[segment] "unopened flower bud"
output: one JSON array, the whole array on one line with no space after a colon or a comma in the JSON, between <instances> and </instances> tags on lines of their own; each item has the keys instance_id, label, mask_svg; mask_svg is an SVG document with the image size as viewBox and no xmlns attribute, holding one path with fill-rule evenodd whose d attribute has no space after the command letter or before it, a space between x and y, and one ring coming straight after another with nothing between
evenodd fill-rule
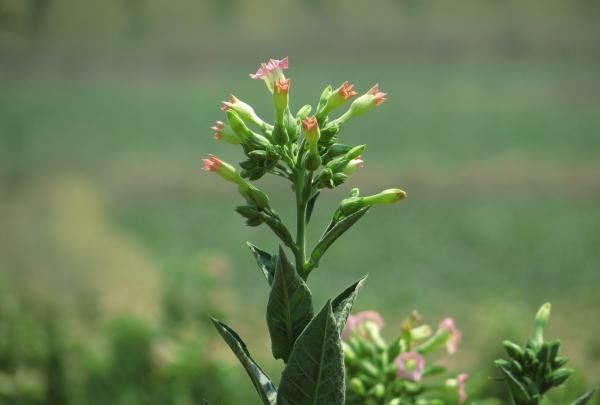
<instances>
[{"instance_id":1,"label":"unopened flower bud","mask_svg":"<svg viewBox=\"0 0 600 405\"><path fill-rule=\"evenodd\" d=\"M233 130L230 125L225 124L221 121L217 121L215 125L210 128L214 131L213 138L218 140L222 140L228 143L233 144L238 144L242 143L242 140Z\"/></svg>"},{"instance_id":2,"label":"unopened flower bud","mask_svg":"<svg viewBox=\"0 0 600 405\"><path fill-rule=\"evenodd\" d=\"M541 344L543 341L543 333L546 326L548 324L551 312L551 303L546 303L541 306L536 315L535 320L535 324L536 328L535 333L535 339L538 344Z\"/></svg>"},{"instance_id":3,"label":"unopened flower bud","mask_svg":"<svg viewBox=\"0 0 600 405\"><path fill-rule=\"evenodd\" d=\"M273 129L272 134L273 139L277 145L285 145L289 142L289 138L287 132L283 126L277 123L276 123Z\"/></svg>"},{"instance_id":4,"label":"unopened flower bud","mask_svg":"<svg viewBox=\"0 0 600 405\"><path fill-rule=\"evenodd\" d=\"M308 117L303 120L302 124L304 135L311 149L316 149L320 136L320 131L319 126L315 117Z\"/></svg>"},{"instance_id":5,"label":"unopened flower bud","mask_svg":"<svg viewBox=\"0 0 600 405\"><path fill-rule=\"evenodd\" d=\"M248 128L237 112L232 110L228 110L227 115L229 123L232 129L238 136L244 145L248 145L255 148L267 148L271 146L271 144L268 139L261 135L255 133Z\"/></svg>"},{"instance_id":6,"label":"unopened flower bud","mask_svg":"<svg viewBox=\"0 0 600 405\"><path fill-rule=\"evenodd\" d=\"M352 173L358 169L360 168L364 168L364 161L359 157L353 159L349 162L348 163L343 171L343 173L347 175Z\"/></svg>"},{"instance_id":7,"label":"unopened flower bud","mask_svg":"<svg viewBox=\"0 0 600 405\"><path fill-rule=\"evenodd\" d=\"M310 104L309 106L308 104L300 108L296 114L296 119L300 120L301 121L305 119L310 113L312 108Z\"/></svg>"},{"instance_id":8,"label":"unopened flower bud","mask_svg":"<svg viewBox=\"0 0 600 405\"><path fill-rule=\"evenodd\" d=\"M352 378L350 381L350 386L353 392L354 392L359 395L363 396L365 393L365 388L363 383L360 379L356 378Z\"/></svg>"},{"instance_id":9,"label":"unopened flower bud","mask_svg":"<svg viewBox=\"0 0 600 405\"><path fill-rule=\"evenodd\" d=\"M380 399L384 397L385 393L385 388L383 384L379 383L373 387L372 392L375 397Z\"/></svg>"},{"instance_id":10,"label":"unopened flower bud","mask_svg":"<svg viewBox=\"0 0 600 405\"><path fill-rule=\"evenodd\" d=\"M421 340L430 337L432 333L431 327L428 325L420 325L420 326L413 328L410 330L411 338L414 340Z\"/></svg>"},{"instance_id":11,"label":"unopened flower bud","mask_svg":"<svg viewBox=\"0 0 600 405\"><path fill-rule=\"evenodd\" d=\"M387 189L375 195L363 197L364 201L367 205L384 204L392 204L396 203L400 201L406 197L406 193L402 190L398 189Z\"/></svg>"},{"instance_id":12,"label":"unopened flower bud","mask_svg":"<svg viewBox=\"0 0 600 405\"><path fill-rule=\"evenodd\" d=\"M346 174L342 173L334 173L332 178L333 182L336 187L342 184L346 181L348 177Z\"/></svg>"},{"instance_id":13,"label":"unopened flower bud","mask_svg":"<svg viewBox=\"0 0 600 405\"><path fill-rule=\"evenodd\" d=\"M286 79L282 77L276 80L275 83L273 95L273 100L276 112L276 124L283 125L284 112L288 106L289 99L289 95L290 79Z\"/></svg>"}]
</instances>

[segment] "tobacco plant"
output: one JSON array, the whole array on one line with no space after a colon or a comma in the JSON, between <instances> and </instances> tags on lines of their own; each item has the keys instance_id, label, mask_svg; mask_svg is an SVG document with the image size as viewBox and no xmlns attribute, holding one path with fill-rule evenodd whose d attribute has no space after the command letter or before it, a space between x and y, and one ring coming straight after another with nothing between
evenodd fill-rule
<instances>
[{"instance_id":1,"label":"tobacco plant","mask_svg":"<svg viewBox=\"0 0 600 405\"><path fill-rule=\"evenodd\" d=\"M347 81L335 89L328 85L321 94L313 115L311 105L304 105L293 115L289 106L290 80L283 75L289 63L286 59L264 62L250 78L264 81L272 97L275 114L274 123L268 123L257 115L251 106L232 95L229 101L222 103L228 122L217 121L213 129L215 138L241 147L246 159L240 163L241 171L212 155L204 160L204 170L216 173L224 179L235 184L244 201L236 210L250 226L266 225L281 242L278 252L269 252L247 243L270 289L266 311L266 321L270 337L273 357L283 361L284 365L278 388L253 359L241 338L233 329L221 321L213 318L214 325L246 370L263 404L294 405L329 405L345 403L345 371L341 335L358 291L366 277L359 280L330 300L315 314L310 290L307 284L310 274L317 269L324 255L336 240L347 231L375 205L395 203L405 198L405 192L399 189L388 189L374 195L362 196L355 187L333 213L321 236L310 250L307 245L306 230L320 192L342 185L351 173L364 165L361 157L366 145L351 146L344 143L340 135L346 124L382 104L387 96L375 85L366 93L356 98L342 114L333 119L334 114L358 94ZM278 176L291 183L296 211L295 235L276 212L268 196L252 183L268 174Z\"/></svg>"},{"instance_id":2,"label":"tobacco plant","mask_svg":"<svg viewBox=\"0 0 600 405\"><path fill-rule=\"evenodd\" d=\"M549 342L544 339L544 330L549 320L551 307L549 303L545 303L537 312L535 320L535 331L534 338L527 341L524 348L506 339L503 343L504 348L510 359L499 359L495 362L501 371L514 405L538 405L543 399L545 394L552 389L560 386L574 373L574 369L562 367L567 363L567 359L560 355L559 350L562 343L557 339ZM591 398L596 389L591 389L572 402L571 405L585 405Z\"/></svg>"}]
</instances>

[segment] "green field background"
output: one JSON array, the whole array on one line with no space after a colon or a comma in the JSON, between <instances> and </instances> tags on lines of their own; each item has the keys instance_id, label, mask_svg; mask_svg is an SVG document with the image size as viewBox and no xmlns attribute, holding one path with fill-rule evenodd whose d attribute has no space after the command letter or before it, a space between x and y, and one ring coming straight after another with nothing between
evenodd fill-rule
<instances>
[{"instance_id":1,"label":"green field background","mask_svg":"<svg viewBox=\"0 0 600 405\"><path fill-rule=\"evenodd\" d=\"M365 194L399 186L409 197L399 205L374 209L332 248L310 281L318 305L367 272L370 276L355 307L379 310L387 320L384 336L399 334L401 321L416 309L432 325L451 315L465 334L462 348L447 363L453 372L469 371L473 398L504 397L492 363L506 337L522 342L532 333L532 317L540 303L552 301L553 313L547 336L560 337L577 375L554 403L563 404L585 386L600 384L600 40L600 5L594 1L457 1L378 0L371 3L334 1L188 1L184 0L30 1L2 0L0 8L0 403L5 404L192 404L205 395L224 404L256 404L251 385L206 320L209 313L229 322L246 340L251 351L277 381L282 366L271 359L264 315L268 289L245 244L246 240L272 252L278 246L267 229L246 227L233 209L242 200L231 185L201 171L201 159L211 152L233 163L241 160L241 150L213 139L209 127L223 115L218 106L231 93L254 105L260 116L272 120L270 97L263 84L247 78L268 57L290 57L291 109L315 103L324 86L350 80L362 92L377 82L390 97L382 107L344 127L343 142L366 145L365 166L337 190L323 192L308 235L314 243L340 199L356 186ZM275 209L292 225L293 196L288 185L275 178L257 182L271 195Z\"/></svg>"}]
</instances>

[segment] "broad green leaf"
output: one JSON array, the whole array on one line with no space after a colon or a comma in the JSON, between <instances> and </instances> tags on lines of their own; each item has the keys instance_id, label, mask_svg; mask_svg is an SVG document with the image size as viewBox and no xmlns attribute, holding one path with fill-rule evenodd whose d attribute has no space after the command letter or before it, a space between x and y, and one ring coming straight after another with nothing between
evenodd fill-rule
<instances>
[{"instance_id":1,"label":"broad green leaf","mask_svg":"<svg viewBox=\"0 0 600 405\"><path fill-rule=\"evenodd\" d=\"M259 268L263 273L269 285L273 285L272 284L274 276L276 259L277 256L273 256L257 247L249 242L246 243L255 257L257 264Z\"/></svg>"},{"instance_id":2,"label":"broad green leaf","mask_svg":"<svg viewBox=\"0 0 600 405\"><path fill-rule=\"evenodd\" d=\"M312 251L310 261L316 267L320 259L327 249L344 233L353 225L368 211L370 207L366 207L340 220L325 233Z\"/></svg>"},{"instance_id":3,"label":"broad green leaf","mask_svg":"<svg viewBox=\"0 0 600 405\"><path fill-rule=\"evenodd\" d=\"M311 218L314 208L316 201L318 198L320 194L320 192L318 192L308 200L306 212L306 223L308 224Z\"/></svg>"},{"instance_id":4,"label":"broad green leaf","mask_svg":"<svg viewBox=\"0 0 600 405\"><path fill-rule=\"evenodd\" d=\"M267 322L272 344L272 352L274 357L287 363L296 340L313 316L312 297L308 287L287 259L282 248L280 246L277 264L267 307Z\"/></svg>"},{"instance_id":5,"label":"broad green leaf","mask_svg":"<svg viewBox=\"0 0 600 405\"><path fill-rule=\"evenodd\" d=\"M335 298L332 303L332 308L338 327L338 332L341 334L352 309L354 301L358 293L368 276L366 275L350 286Z\"/></svg>"},{"instance_id":6,"label":"broad green leaf","mask_svg":"<svg viewBox=\"0 0 600 405\"><path fill-rule=\"evenodd\" d=\"M343 405L345 401L344 368L343 356L337 322L333 313L331 301L330 299L323 308L313 319L301 334L296 342L288 363L283 372L279 388L277 405Z\"/></svg>"},{"instance_id":7,"label":"broad green leaf","mask_svg":"<svg viewBox=\"0 0 600 405\"><path fill-rule=\"evenodd\" d=\"M584 394L571 403L570 405L583 405L587 404L595 392L597 388L593 388L584 393Z\"/></svg>"},{"instance_id":8,"label":"broad green leaf","mask_svg":"<svg viewBox=\"0 0 600 405\"><path fill-rule=\"evenodd\" d=\"M213 405L213 404L206 400L203 400L203 405Z\"/></svg>"},{"instance_id":9,"label":"broad green leaf","mask_svg":"<svg viewBox=\"0 0 600 405\"><path fill-rule=\"evenodd\" d=\"M211 318L214 325L217 330L242 364L248 374L264 405L272 405L276 403L277 391L270 379L252 358L249 353L245 344L235 331L219 320Z\"/></svg>"}]
</instances>

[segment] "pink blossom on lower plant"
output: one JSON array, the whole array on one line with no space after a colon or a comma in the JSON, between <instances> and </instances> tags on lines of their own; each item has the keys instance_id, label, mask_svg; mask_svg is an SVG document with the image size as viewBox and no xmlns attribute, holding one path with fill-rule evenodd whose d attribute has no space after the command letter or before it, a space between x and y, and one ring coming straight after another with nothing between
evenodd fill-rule
<instances>
[{"instance_id":1,"label":"pink blossom on lower plant","mask_svg":"<svg viewBox=\"0 0 600 405\"><path fill-rule=\"evenodd\" d=\"M345 326L343 330L341 335L342 339L349 339L355 332L361 336L366 337L366 334L363 328L366 323L371 323L375 325L379 329L383 328L384 324L384 321L382 317L378 312L374 311L363 311L353 315L349 315Z\"/></svg>"},{"instance_id":2,"label":"pink blossom on lower plant","mask_svg":"<svg viewBox=\"0 0 600 405\"><path fill-rule=\"evenodd\" d=\"M458 389L459 403L462 404L467 400L466 387L466 381L468 378L468 374L466 373L462 373L457 376Z\"/></svg>"},{"instance_id":3,"label":"pink blossom on lower plant","mask_svg":"<svg viewBox=\"0 0 600 405\"><path fill-rule=\"evenodd\" d=\"M413 381L420 381L425 367L425 359L418 352L405 352L399 354L394 361L396 368L397 378Z\"/></svg>"},{"instance_id":4,"label":"pink blossom on lower plant","mask_svg":"<svg viewBox=\"0 0 600 405\"><path fill-rule=\"evenodd\" d=\"M462 334L456 326L453 318L450 317L443 319L439 326L439 330L447 330L449 333L449 337L446 342L447 352L451 354L455 353L462 339Z\"/></svg>"}]
</instances>

